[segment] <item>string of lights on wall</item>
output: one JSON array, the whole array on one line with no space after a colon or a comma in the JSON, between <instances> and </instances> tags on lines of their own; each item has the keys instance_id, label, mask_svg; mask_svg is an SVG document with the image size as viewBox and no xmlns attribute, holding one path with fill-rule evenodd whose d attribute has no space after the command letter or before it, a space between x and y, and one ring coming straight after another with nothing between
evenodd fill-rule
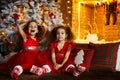
<instances>
[{"instance_id":1,"label":"string of lights on wall","mask_svg":"<svg viewBox=\"0 0 120 80\"><path fill-rule=\"evenodd\" d=\"M71 26L71 23L72 19L71 21L72 17L72 6L71 8L72 4L72 0L67 0L66 3L66 12L65 10L66 14L65 19L66 22L65 22L67 26Z\"/></svg>"}]
</instances>

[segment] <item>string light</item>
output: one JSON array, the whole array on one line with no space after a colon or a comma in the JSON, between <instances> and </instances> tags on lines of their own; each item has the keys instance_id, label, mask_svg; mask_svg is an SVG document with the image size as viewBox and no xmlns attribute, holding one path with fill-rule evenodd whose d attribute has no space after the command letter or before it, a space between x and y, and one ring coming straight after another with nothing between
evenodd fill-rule
<instances>
[{"instance_id":1,"label":"string light","mask_svg":"<svg viewBox=\"0 0 120 80\"><path fill-rule=\"evenodd\" d=\"M69 9L70 9L70 7L66 7Z\"/></svg>"},{"instance_id":2,"label":"string light","mask_svg":"<svg viewBox=\"0 0 120 80\"><path fill-rule=\"evenodd\" d=\"M69 14L71 14L71 11L68 11Z\"/></svg>"},{"instance_id":3,"label":"string light","mask_svg":"<svg viewBox=\"0 0 120 80\"><path fill-rule=\"evenodd\" d=\"M68 0L67 3L70 3L70 1Z\"/></svg>"},{"instance_id":4,"label":"string light","mask_svg":"<svg viewBox=\"0 0 120 80\"><path fill-rule=\"evenodd\" d=\"M8 42L11 44L13 44L13 41Z\"/></svg>"},{"instance_id":5,"label":"string light","mask_svg":"<svg viewBox=\"0 0 120 80\"><path fill-rule=\"evenodd\" d=\"M3 35L5 35L5 32L3 31L0 33Z\"/></svg>"},{"instance_id":6,"label":"string light","mask_svg":"<svg viewBox=\"0 0 120 80\"><path fill-rule=\"evenodd\" d=\"M71 3L72 5L71 0L67 0L66 3L66 16L68 17L65 17L66 21L66 25L67 25L70 26L71 22L71 16L72 18L71 11ZM70 25L68 25L68 24L69 24Z\"/></svg>"}]
</instances>

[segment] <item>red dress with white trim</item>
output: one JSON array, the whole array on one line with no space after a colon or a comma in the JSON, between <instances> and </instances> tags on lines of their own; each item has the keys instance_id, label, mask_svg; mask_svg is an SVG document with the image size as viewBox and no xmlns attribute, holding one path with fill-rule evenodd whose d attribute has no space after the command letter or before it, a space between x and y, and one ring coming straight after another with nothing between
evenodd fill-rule
<instances>
[{"instance_id":1,"label":"red dress with white trim","mask_svg":"<svg viewBox=\"0 0 120 80\"><path fill-rule=\"evenodd\" d=\"M20 52L19 52L11 57L10 58L10 59L6 61L3 65L0 65L0 69L3 69L5 71L10 71L15 67L13 66L20 65L21 65L23 69L23 71L26 71L24 72L28 71L29 71L29 70L33 64L36 64L37 57L39 53L38 52L38 43L39 42L36 37L36 40L33 39L29 36L27 36L27 41L25 42L23 42L24 50L23 50Z\"/></svg>"},{"instance_id":2,"label":"red dress with white trim","mask_svg":"<svg viewBox=\"0 0 120 80\"><path fill-rule=\"evenodd\" d=\"M61 64L63 60L65 57L65 55L68 49L68 46L71 45L71 49L73 49L75 46L75 44L71 42L65 42L63 47L60 51L57 46L58 44L58 42L54 42L52 43L51 44L51 48L54 48L55 52L56 59L56 63ZM73 54L71 51L69 58L65 64L64 65L64 66L57 70L54 69L53 64L51 58L49 63L48 63L53 73L54 72L65 72L65 70L68 66L72 64L73 65L74 65Z\"/></svg>"}]
</instances>

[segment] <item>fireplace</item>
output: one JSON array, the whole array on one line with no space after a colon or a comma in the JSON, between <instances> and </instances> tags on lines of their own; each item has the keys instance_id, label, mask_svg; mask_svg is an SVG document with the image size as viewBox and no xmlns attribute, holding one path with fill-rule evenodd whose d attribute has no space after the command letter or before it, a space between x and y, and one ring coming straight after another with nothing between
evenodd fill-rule
<instances>
[{"instance_id":1,"label":"fireplace","mask_svg":"<svg viewBox=\"0 0 120 80\"><path fill-rule=\"evenodd\" d=\"M88 40L88 38L92 39L94 41L95 38L95 41L110 41L108 42L115 41L119 41L120 39L120 30L118 30L119 26L120 26L119 21L117 25L113 25L111 24L108 26L105 25L106 18L105 15L104 7L101 2L100 0L72 0L72 32L73 30L75 37L76 35L76 41L84 41ZM112 19L109 20L112 21ZM94 34L94 38L93 36Z\"/></svg>"}]
</instances>

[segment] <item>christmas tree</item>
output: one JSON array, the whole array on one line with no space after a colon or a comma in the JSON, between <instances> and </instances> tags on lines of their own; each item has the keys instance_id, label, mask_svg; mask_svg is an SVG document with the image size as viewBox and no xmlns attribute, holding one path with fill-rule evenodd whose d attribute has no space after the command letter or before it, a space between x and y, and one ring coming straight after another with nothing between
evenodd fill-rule
<instances>
[{"instance_id":1,"label":"christmas tree","mask_svg":"<svg viewBox=\"0 0 120 80\"><path fill-rule=\"evenodd\" d=\"M17 42L16 44L17 38L16 40L17 36L16 35L18 31L17 28L17 26L21 24L23 22L25 22L29 20L34 19L38 22L40 26L44 26L42 27L47 31L51 31L53 27L57 26L58 25L63 25L62 11L61 13L60 8L60 6L56 0L16 0L12 1L14 0L9 0L9 4L2 9L0 15L0 53L4 54L5 56L7 51L8 53L16 48Z\"/></svg>"}]
</instances>

